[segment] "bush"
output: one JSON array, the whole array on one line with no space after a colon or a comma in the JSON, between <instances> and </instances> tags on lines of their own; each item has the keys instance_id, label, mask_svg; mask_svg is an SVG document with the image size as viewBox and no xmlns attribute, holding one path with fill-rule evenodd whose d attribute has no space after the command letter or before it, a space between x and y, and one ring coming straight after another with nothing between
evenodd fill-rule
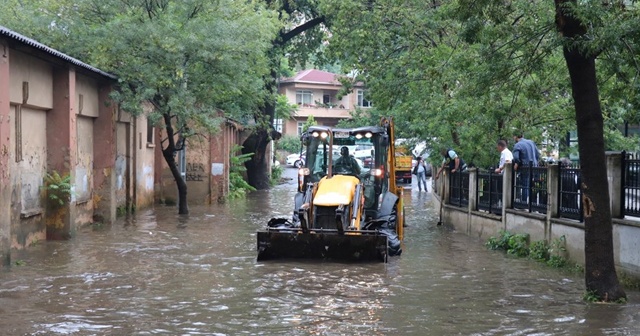
<instances>
[{"instance_id":1,"label":"bush","mask_svg":"<svg viewBox=\"0 0 640 336\"><path fill-rule=\"evenodd\" d=\"M272 168L271 172L270 181L271 185L273 186L279 183L282 177L283 173L283 169L281 166L277 166L273 165Z\"/></svg>"},{"instance_id":2,"label":"bush","mask_svg":"<svg viewBox=\"0 0 640 336\"><path fill-rule=\"evenodd\" d=\"M290 153L299 153L300 151L301 146L301 142L298 136L292 135L284 135L283 137L276 142L276 149L286 151Z\"/></svg>"},{"instance_id":3,"label":"bush","mask_svg":"<svg viewBox=\"0 0 640 336\"><path fill-rule=\"evenodd\" d=\"M490 249L495 250L503 250L510 254L522 257L529 255L528 242L529 236L525 234L512 234L506 231L502 230L498 237L490 237L486 244Z\"/></svg>"},{"instance_id":4,"label":"bush","mask_svg":"<svg viewBox=\"0 0 640 336\"><path fill-rule=\"evenodd\" d=\"M544 241L538 241L528 244L529 234L512 234L506 231L500 231L499 237L490 237L485 245L493 250L504 250L509 254L521 257L528 257L537 261L546 263L548 266L559 268L569 265L564 255L566 251L566 237L562 236L556 239L550 244Z\"/></svg>"},{"instance_id":5,"label":"bush","mask_svg":"<svg viewBox=\"0 0 640 336\"><path fill-rule=\"evenodd\" d=\"M255 189L245 181L242 173L246 171L244 163L251 159L252 153L237 155L232 154L239 152L242 147L235 145L231 151L230 162L229 185L229 198L232 199L243 198L247 191L254 191Z\"/></svg>"}]
</instances>

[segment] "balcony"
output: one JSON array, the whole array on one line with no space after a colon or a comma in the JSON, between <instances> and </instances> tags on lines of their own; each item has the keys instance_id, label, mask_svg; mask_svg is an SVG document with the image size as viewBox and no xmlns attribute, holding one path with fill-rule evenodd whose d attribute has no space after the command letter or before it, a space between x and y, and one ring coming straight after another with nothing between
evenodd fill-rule
<instances>
[{"instance_id":1,"label":"balcony","mask_svg":"<svg viewBox=\"0 0 640 336\"><path fill-rule=\"evenodd\" d=\"M296 111L295 115L301 117L307 117L313 115L314 117L331 118L340 118L342 119L347 118L351 118L350 112L353 110L347 109L340 105L337 107L326 107L318 105L309 105L305 104L299 106L298 110Z\"/></svg>"}]
</instances>

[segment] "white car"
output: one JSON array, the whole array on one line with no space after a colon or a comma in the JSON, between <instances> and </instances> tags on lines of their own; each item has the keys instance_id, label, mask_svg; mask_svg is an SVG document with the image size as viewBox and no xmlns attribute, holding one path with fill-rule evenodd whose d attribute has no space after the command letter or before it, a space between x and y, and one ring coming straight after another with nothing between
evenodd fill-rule
<instances>
[{"instance_id":1,"label":"white car","mask_svg":"<svg viewBox=\"0 0 640 336\"><path fill-rule=\"evenodd\" d=\"M305 154L307 153L303 151L302 155L296 153L288 155L286 159L286 164L297 168L304 166Z\"/></svg>"}]
</instances>

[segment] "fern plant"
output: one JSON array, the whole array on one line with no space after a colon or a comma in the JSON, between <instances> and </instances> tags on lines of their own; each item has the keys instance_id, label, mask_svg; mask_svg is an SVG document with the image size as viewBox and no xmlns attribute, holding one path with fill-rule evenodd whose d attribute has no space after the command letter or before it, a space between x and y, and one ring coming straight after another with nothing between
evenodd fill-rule
<instances>
[{"instance_id":1,"label":"fern plant","mask_svg":"<svg viewBox=\"0 0 640 336\"><path fill-rule=\"evenodd\" d=\"M60 175L56 170L52 173L48 173L45 177L45 181L43 188L47 198L53 202L51 204L56 206L61 207L68 203L72 194L72 190L71 177L69 174Z\"/></svg>"},{"instance_id":2,"label":"fern plant","mask_svg":"<svg viewBox=\"0 0 640 336\"><path fill-rule=\"evenodd\" d=\"M255 189L246 182L242 174L246 169L244 163L250 160L253 153L249 153L237 155L233 154L240 152L243 146L235 145L231 151L229 181L229 198L232 199L243 198L248 191L254 191Z\"/></svg>"}]
</instances>

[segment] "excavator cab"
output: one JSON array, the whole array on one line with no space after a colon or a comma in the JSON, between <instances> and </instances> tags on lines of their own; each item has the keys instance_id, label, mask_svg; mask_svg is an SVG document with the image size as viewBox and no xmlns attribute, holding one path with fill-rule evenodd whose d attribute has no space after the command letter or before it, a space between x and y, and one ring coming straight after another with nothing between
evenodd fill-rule
<instances>
[{"instance_id":1,"label":"excavator cab","mask_svg":"<svg viewBox=\"0 0 640 336\"><path fill-rule=\"evenodd\" d=\"M271 219L265 231L258 231L258 260L285 258L316 258L358 261L375 260L386 261L388 255L397 255L401 253L400 241L402 237L403 214L402 209L402 189L395 186L392 146L393 140L393 123L384 118L380 126L370 126L355 128L332 128L324 126L311 126L300 138L306 150L305 166L298 170L298 191L294 199L294 207L291 219Z\"/></svg>"}]
</instances>

